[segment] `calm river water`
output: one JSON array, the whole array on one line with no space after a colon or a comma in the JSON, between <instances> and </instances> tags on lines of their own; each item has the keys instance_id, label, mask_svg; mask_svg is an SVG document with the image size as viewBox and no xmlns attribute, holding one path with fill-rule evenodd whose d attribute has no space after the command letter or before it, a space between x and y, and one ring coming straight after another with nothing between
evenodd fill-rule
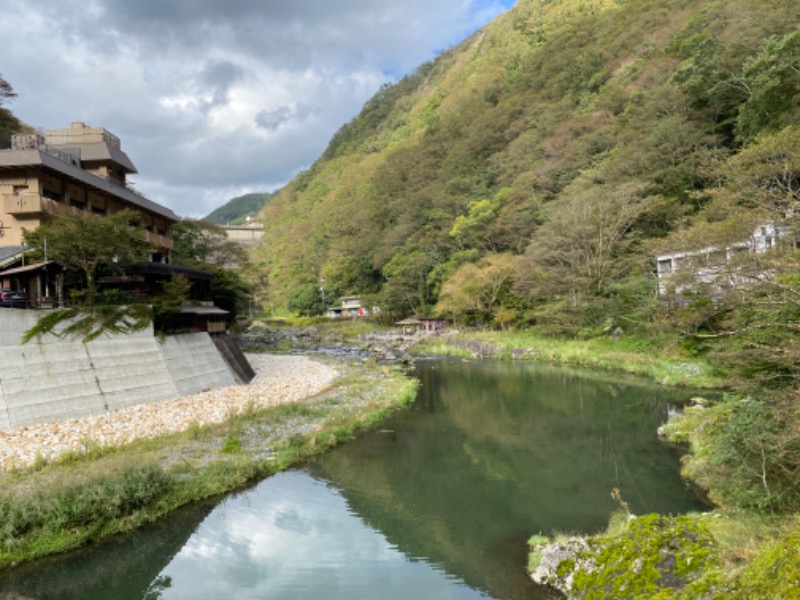
<instances>
[{"instance_id":1,"label":"calm river water","mask_svg":"<svg viewBox=\"0 0 800 600\"><path fill-rule=\"evenodd\" d=\"M416 403L370 432L299 469L277 475L218 502L193 505L152 528L67 557L41 561L0 576L0 597L70 600L163 599L395 599L547 598L547 593L533 585L525 575L526 539L532 534L556 531L590 533L602 529L615 505L609 494L617 486L635 513L680 513L704 508L678 477L679 455L658 441L654 431L689 394L620 378L539 364L448 360L420 360L415 370L423 385Z\"/></svg>"}]
</instances>

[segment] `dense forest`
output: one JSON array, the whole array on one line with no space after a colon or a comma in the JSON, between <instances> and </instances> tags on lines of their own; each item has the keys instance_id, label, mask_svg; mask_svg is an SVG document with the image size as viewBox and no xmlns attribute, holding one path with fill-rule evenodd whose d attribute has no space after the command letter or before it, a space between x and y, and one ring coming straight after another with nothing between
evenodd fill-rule
<instances>
[{"instance_id":1,"label":"dense forest","mask_svg":"<svg viewBox=\"0 0 800 600\"><path fill-rule=\"evenodd\" d=\"M479 32L395 84L383 87L353 120L338 131L321 158L286 187L260 213L268 231L257 259L268 276L267 294L274 306L323 280L329 294L367 294L391 316L435 313L462 321L498 325L534 325L554 333L583 334L600 328L648 326L659 317L655 293L655 255L668 250L689 250L745 239L759 222L784 220L798 197L800 22L793 0L547 1L520 0L516 7Z\"/></svg>"}]
</instances>

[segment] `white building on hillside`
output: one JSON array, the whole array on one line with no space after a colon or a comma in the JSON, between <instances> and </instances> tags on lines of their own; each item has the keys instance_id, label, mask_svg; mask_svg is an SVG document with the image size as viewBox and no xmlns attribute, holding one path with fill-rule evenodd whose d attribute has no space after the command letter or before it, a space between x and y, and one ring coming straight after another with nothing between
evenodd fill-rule
<instances>
[{"instance_id":1,"label":"white building on hillside","mask_svg":"<svg viewBox=\"0 0 800 600\"><path fill-rule=\"evenodd\" d=\"M719 291L731 285L745 283L743 275L737 275L736 268L731 268L731 264L736 256L743 252L763 253L776 246L779 240L790 238L793 230L789 227L764 224L757 227L750 238L724 247L710 246L694 251L674 252L660 255L656 257L659 296L695 292L697 284L706 285L715 290ZM692 282L676 277L678 273L692 274Z\"/></svg>"}]
</instances>

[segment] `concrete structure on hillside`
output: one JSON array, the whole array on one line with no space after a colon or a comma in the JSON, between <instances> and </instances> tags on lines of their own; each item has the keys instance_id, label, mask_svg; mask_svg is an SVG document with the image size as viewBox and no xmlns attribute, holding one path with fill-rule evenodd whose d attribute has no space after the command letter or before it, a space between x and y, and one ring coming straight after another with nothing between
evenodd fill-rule
<instances>
[{"instance_id":1,"label":"concrete structure on hillside","mask_svg":"<svg viewBox=\"0 0 800 600\"><path fill-rule=\"evenodd\" d=\"M152 328L134 334L106 336L86 344L79 341L66 341L53 336L47 336L24 345L19 344L23 333L35 324L41 312L3 309L0 313L0 431L36 424L95 414L135 405L164 401L214 388L249 382L254 375L243 356L230 356L236 351L221 351L207 333L195 333L164 337L163 341L154 337Z\"/></svg>"},{"instance_id":2,"label":"concrete structure on hillside","mask_svg":"<svg viewBox=\"0 0 800 600\"><path fill-rule=\"evenodd\" d=\"M775 247L782 240L791 240L794 230L790 227L766 223L757 227L750 238L725 246L708 246L698 250L667 253L656 257L656 266L659 296L677 295L696 292L699 285L706 288L714 295L726 288L748 285L752 280L743 276L735 262L735 257L741 253L764 253ZM689 277L680 277L681 274Z\"/></svg>"},{"instance_id":3,"label":"concrete structure on hillside","mask_svg":"<svg viewBox=\"0 0 800 600\"><path fill-rule=\"evenodd\" d=\"M127 176L138 171L122 148L119 138L102 128L92 128L81 122L73 122L70 129L48 130L41 134L20 134L12 136L12 148L0 150L0 246L22 246L22 228L32 229L63 214L83 212L101 215L109 215L124 209L131 209L141 214L147 238L158 250L152 258L155 262L168 262L173 243L169 235L169 228L179 219L173 211L146 198L130 187Z\"/></svg>"},{"instance_id":4,"label":"concrete structure on hillside","mask_svg":"<svg viewBox=\"0 0 800 600\"><path fill-rule=\"evenodd\" d=\"M257 246L260 242L264 235L264 228L262 224L253 220L249 220L245 225L237 226L222 226L229 240L248 248Z\"/></svg>"}]
</instances>

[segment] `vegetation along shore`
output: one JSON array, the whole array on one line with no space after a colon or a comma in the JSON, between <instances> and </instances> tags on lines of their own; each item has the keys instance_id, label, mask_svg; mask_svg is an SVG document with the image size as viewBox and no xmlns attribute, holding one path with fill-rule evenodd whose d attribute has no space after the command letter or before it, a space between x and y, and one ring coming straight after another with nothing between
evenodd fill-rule
<instances>
[{"instance_id":1,"label":"vegetation along shore","mask_svg":"<svg viewBox=\"0 0 800 600\"><path fill-rule=\"evenodd\" d=\"M590 536L578 536L563 532L533 532L528 568L534 581L555 588L569 598L800 598L800 557L795 550L800 537L797 512L796 410L782 388L746 387L713 355L698 353L682 336L595 336L589 339L555 338L532 332L473 331L427 338L414 348L414 352L448 354L470 359L488 357L512 360L533 360L631 372L666 385L697 389L698 397L657 432L664 441L684 448L682 475L711 503L707 512L680 516L632 514L621 489L608 490L620 508L610 516L608 530Z\"/></svg>"},{"instance_id":2,"label":"vegetation along shore","mask_svg":"<svg viewBox=\"0 0 800 600\"><path fill-rule=\"evenodd\" d=\"M184 504L231 491L296 464L343 441L414 398L417 384L394 368L369 362L325 360L325 364L302 357L254 357L265 376L251 385L216 392L216 398L206 398L192 419L173 423L173 433L163 432L152 438L144 424L139 424L142 434L127 443L104 443L87 435L78 446L49 459L41 451L33 463L6 461L0 473L0 568L7 568L19 562L80 547L111 535L128 532L159 519ZM0 438L0 449L14 442L13 436Z\"/></svg>"}]
</instances>

